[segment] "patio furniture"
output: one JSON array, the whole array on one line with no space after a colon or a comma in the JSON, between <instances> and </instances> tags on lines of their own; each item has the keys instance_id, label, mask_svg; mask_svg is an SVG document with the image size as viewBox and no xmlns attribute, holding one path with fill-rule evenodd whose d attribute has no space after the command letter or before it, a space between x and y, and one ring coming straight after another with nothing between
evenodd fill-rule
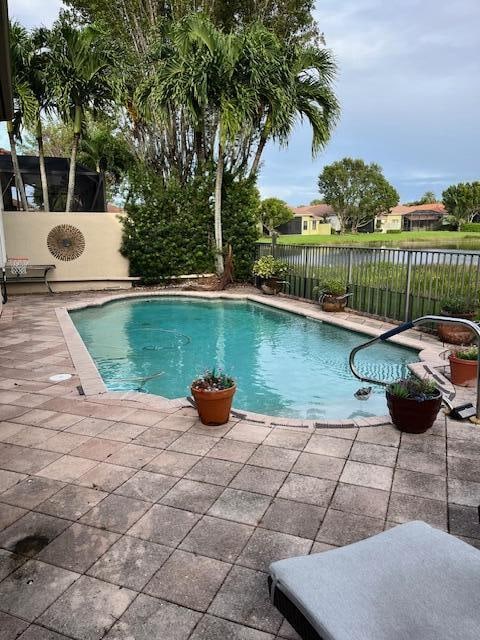
<instances>
[{"instance_id":1,"label":"patio furniture","mask_svg":"<svg viewBox=\"0 0 480 640\"><path fill-rule=\"evenodd\" d=\"M304 640L478 640L480 636L480 551L453 536L433 528L422 522L410 522L348 546L308 556L292 558L275 562L270 565L269 585L272 601Z\"/></svg>"},{"instance_id":2,"label":"patio furniture","mask_svg":"<svg viewBox=\"0 0 480 640\"><path fill-rule=\"evenodd\" d=\"M48 280L48 275L51 270L55 269L55 265L51 264L47 265L26 264L24 269L19 269L13 264L6 263L5 270L5 279L6 283L17 283L21 282L28 283L40 282L43 281L50 293L54 293Z\"/></svg>"}]
</instances>

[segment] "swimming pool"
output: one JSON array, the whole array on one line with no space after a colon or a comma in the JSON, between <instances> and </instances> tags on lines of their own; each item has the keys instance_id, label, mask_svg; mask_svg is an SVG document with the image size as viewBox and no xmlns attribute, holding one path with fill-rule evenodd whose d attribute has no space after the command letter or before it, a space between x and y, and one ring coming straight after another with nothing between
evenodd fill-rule
<instances>
[{"instance_id":1,"label":"swimming pool","mask_svg":"<svg viewBox=\"0 0 480 640\"><path fill-rule=\"evenodd\" d=\"M356 400L353 393L362 385L349 371L348 356L351 349L368 338L364 335L246 300L210 300L170 297L119 300L100 307L93 307L71 312L71 317L96 364L105 383L110 390L124 390L133 389L163 396L171 399L188 395L192 379L208 368L217 367L236 377L238 389L234 401L234 407L275 416L314 419L348 419L386 414L387 410L382 387L375 388L367 401ZM417 351L391 344L378 344L357 357L359 370L381 379L395 379L406 373L408 363L418 361Z\"/></svg>"}]
</instances>

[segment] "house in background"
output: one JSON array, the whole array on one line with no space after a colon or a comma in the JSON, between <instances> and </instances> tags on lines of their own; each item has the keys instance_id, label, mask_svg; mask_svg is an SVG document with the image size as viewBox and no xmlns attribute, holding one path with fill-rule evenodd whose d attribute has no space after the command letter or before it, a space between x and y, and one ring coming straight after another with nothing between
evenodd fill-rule
<instances>
[{"instance_id":1,"label":"house in background","mask_svg":"<svg viewBox=\"0 0 480 640\"><path fill-rule=\"evenodd\" d=\"M309 235L330 235L332 230L332 223L330 219L334 215L331 206L324 204L307 206L292 207L293 217L289 222L279 226L277 230L280 234Z\"/></svg>"},{"instance_id":2,"label":"house in background","mask_svg":"<svg viewBox=\"0 0 480 640\"><path fill-rule=\"evenodd\" d=\"M375 220L375 230L385 233L400 231L431 231L440 229L442 225L442 220L447 214L443 203L433 203L418 205L399 205L393 208L388 212L377 216Z\"/></svg>"},{"instance_id":3,"label":"house in background","mask_svg":"<svg viewBox=\"0 0 480 640\"><path fill-rule=\"evenodd\" d=\"M437 202L420 205L399 205L369 221L358 229L358 233L414 231L429 231L441 229L443 220L448 214L443 204ZM340 225L338 219L331 206L326 204L291 207L294 216L289 222L279 226L277 230L281 235L329 235L340 231Z\"/></svg>"}]
</instances>

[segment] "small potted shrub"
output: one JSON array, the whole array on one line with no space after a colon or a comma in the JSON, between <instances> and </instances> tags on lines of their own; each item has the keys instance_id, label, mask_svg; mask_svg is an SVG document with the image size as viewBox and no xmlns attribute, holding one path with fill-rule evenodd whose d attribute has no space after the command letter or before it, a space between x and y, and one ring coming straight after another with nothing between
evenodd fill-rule
<instances>
[{"instance_id":1,"label":"small potted shrub","mask_svg":"<svg viewBox=\"0 0 480 640\"><path fill-rule=\"evenodd\" d=\"M232 402L236 389L235 381L232 378L221 372L214 370L207 370L204 374L193 381L191 387L191 391L195 401L200 420L204 424L210 426L215 426L225 424L229 420Z\"/></svg>"},{"instance_id":2,"label":"small potted shrub","mask_svg":"<svg viewBox=\"0 0 480 640\"><path fill-rule=\"evenodd\" d=\"M443 301L441 307L440 315L448 317L459 318L470 320L474 320L476 315L476 304L470 299L457 296ZM475 337L474 333L467 327L461 325L445 323L439 323L437 327L438 334L441 340L448 343L458 345L467 345L471 344Z\"/></svg>"},{"instance_id":3,"label":"small potted shrub","mask_svg":"<svg viewBox=\"0 0 480 640\"><path fill-rule=\"evenodd\" d=\"M254 275L260 278L261 283L260 287L263 292L268 295L273 295L278 293L281 291L285 277L288 273L290 268L289 264L271 255L260 257L254 264L252 270Z\"/></svg>"},{"instance_id":4,"label":"small potted shrub","mask_svg":"<svg viewBox=\"0 0 480 640\"><path fill-rule=\"evenodd\" d=\"M442 396L435 382L427 379L419 379L410 377L399 380L388 385L386 391L387 404L393 424L401 431L412 433L422 433L431 428L441 407L442 401Z\"/></svg>"},{"instance_id":5,"label":"small potted shrub","mask_svg":"<svg viewBox=\"0 0 480 640\"><path fill-rule=\"evenodd\" d=\"M468 348L456 350L451 353L449 357L451 376L451 382L457 386L472 387L476 386L478 374L478 360L479 350L478 346L473 346Z\"/></svg>"},{"instance_id":6,"label":"small potted shrub","mask_svg":"<svg viewBox=\"0 0 480 640\"><path fill-rule=\"evenodd\" d=\"M323 282L313 290L314 294L318 296L318 301L321 306L323 311L330 312L340 312L345 309L348 297L347 294L347 288L342 280L332 278Z\"/></svg>"}]
</instances>

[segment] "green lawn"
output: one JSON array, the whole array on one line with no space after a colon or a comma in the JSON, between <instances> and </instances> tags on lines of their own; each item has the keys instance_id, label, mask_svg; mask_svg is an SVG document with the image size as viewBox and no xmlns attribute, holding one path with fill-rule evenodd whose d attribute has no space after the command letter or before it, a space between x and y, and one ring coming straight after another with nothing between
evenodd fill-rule
<instances>
[{"instance_id":1,"label":"green lawn","mask_svg":"<svg viewBox=\"0 0 480 640\"><path fill-rule=\"evenodd\" d=\"M461 245L471 249L480 249L480 233L472 233L448 231L413 231L394 234L372 233L368 234L322 235L283 235L278 238L278 242L282 244L325 245L329 244L344 245L389 245L394 246L418 243L426 246L435 247ZM270 238L264 237L261 242L270 242Z\"/></svg>"}]
</instances>

